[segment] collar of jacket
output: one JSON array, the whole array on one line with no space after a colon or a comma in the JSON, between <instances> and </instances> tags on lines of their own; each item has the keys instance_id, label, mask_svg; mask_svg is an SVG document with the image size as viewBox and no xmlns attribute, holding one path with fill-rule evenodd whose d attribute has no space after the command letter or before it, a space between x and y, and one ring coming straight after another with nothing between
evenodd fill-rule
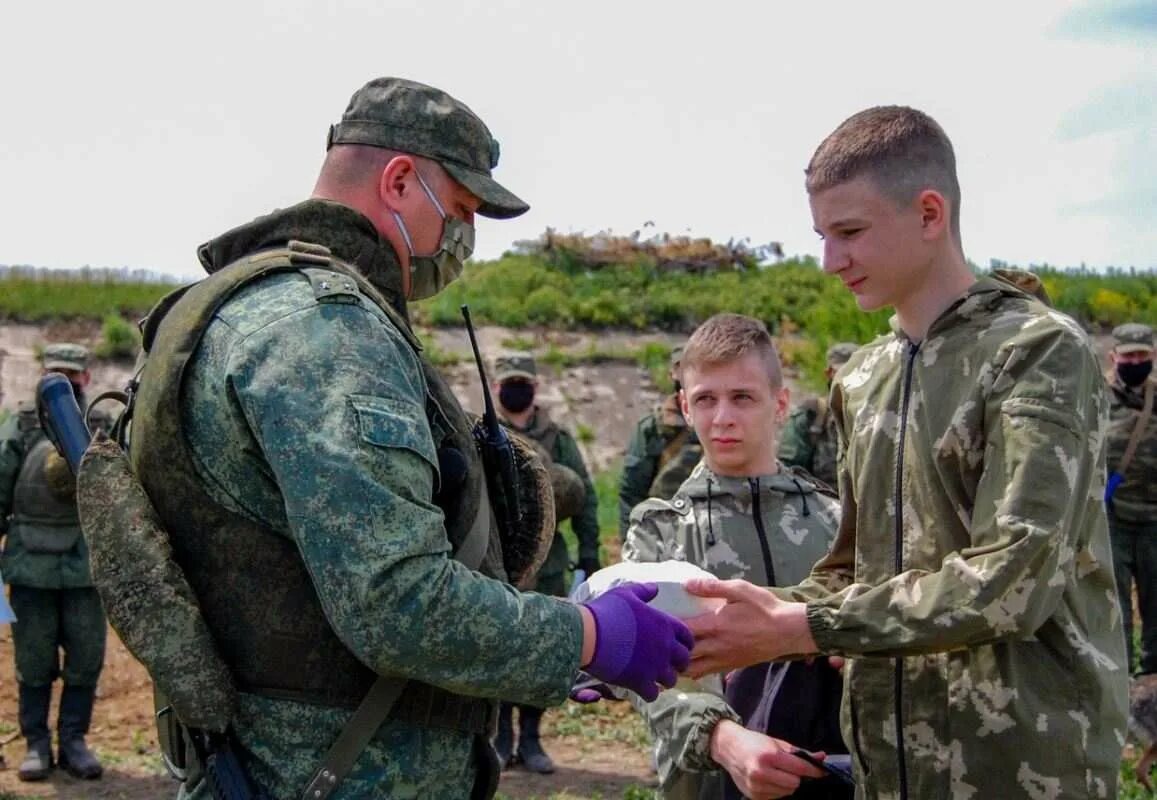
<instances>
[{"instance_id":1,"label":"collar of jacket","mask_svg":"<svg viewBox=\"0 0 1157 800\"><path fill-rule=\"evenodd\" d=\"M813 495L817 490L814 484L804 475L796 473L779 463L779 472L755 476L721 476L714 473L703 460L696 468L680 488L677 494L683 495L692 500L706 498L709 490L708 481L710 481L710 493L716 498L726 495L741 497L749 496L751 491L750 480L758 478L761 494L776 493L787 495Z\"/></svg>"},{"instance_id":2,"label":"collar of jacket","mask_svg":"<svg viewBox=\"0 0 1157 800\"><path fill-rule=\"evenodd\" d=\"M536 405L526 428L519 431L532 438L537 438L546 434L553 423L547 410Z\"/></svg>"},{"instance_id":3,"label":"collar of jacket","mask_svg":"<svg viewBox=\"0 0 1157 800\"><path fill-rule=\"evenodd\" d=\"M1109 386L1121 403L1131 408L1139 410L1143 408L1145 384L1134 387L1125 386L1114 368L1108 379Z\"/></svg>"},{"instance_id":4,"label":"collar of jacket","mask_svg":"<svg viewBox=\"0 0 1157 800\"><path fill-rule=\"evenodd\" d=\"M339 259L351 265L378 290L403 317L407 319L405 302L401 287L401 267L393 247L380 236L370 220L358 211L339 203L325 200L311 199L285 209L280 209L231 230L198 247L198 256L205 270L211 274L239 259L259 251L285 245L289 240L300 240L324 245Z\"/></svg>"},{"instance_id":5,"label":"collar of jacket","mask_svg":"<svg viewBox=\"0 0 1157 800\"><path fill-rule=\"evenodd\" d=\"M926 341L933 336L944 332L961 323L965 323L977 314L991 311L1006 297L1021 297L1040 302L1036 297L1021 290L1009 283L988 277L982 277L972 284L966 292L954 301L930 326L922 341ZM889 320L889 326L893 334L903 342L911 343L912 339L906 334L900 326L897 315L893 315Z\"/></svg>"}]
</instances>

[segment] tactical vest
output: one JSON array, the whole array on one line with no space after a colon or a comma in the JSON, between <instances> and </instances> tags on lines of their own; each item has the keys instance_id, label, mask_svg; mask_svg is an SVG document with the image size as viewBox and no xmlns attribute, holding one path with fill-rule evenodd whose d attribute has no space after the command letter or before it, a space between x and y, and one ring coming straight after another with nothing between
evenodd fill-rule
<instances>
[{"instance_id":1,"label":"tactical vest","mask_svg":"<svg viewBox=\"0 0 1157 800\"><path fill-rule=\"evenodd\" d=\"M51 488L46 472L47 461L55 451L50 441L37 429L25 436L27 450L14 489L10 535L21 539L24 548L31 553L64 553L72 550L82 535L74 497L63 497Z\"/></svg>"},{"instance_id":2,"label":"tactical vest","mask_svg":"<svg viewBox=\"0 0 1157 800\"><path fill-rule=\"evenodd\" d=\"M319 299L331 294L359 295L385 312L416 352L420 349L407 324L355 269L331 257L327 248L291 241L288 247L250 255L161 301L145 323L143 343L147 355L134 401L130 453L133 468L167 529L175 561L185 574L239 690L271 697L351 709L359 704L377 677L341 643L326 619L311 580L294 542L261 522L226 509L209 495L196 471L177 398L193 354L216 311L240 289L275 273L298 272L308 278ZM459 487L439 487L448 538L457 552L479 512L483 479L468 420L438 372L422 358L428 389L426 411L436 447L457 448L469 465ZM463 697L411 680L391 716L434 726L485 733L492 712L488 701ZM503 579L501 544L491 535L479 572Z\"/></svg>"}]
</instances>

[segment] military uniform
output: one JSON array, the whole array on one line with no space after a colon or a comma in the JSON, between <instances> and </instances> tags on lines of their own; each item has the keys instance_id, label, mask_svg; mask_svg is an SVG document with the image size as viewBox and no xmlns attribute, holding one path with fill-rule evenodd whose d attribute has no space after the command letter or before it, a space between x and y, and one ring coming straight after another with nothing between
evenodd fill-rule
<instances>
[{"instance_id":1,"label":"military uniform","mask_svg":"<svg viewBox=\"0 0 1157 800\"><path fill-rule=\"evenodd\" d=\"M1157 673L1157 426L1152 409L1145 411L1145 393L1155 391L1152 376L1139 385L1129 387L1115 370L1109 378L1109 422L1107 438L1107 468L1121 477L1107 504L1119 599L1123 614L1123 625L1130 665L1134 664L1132 587L1135 583L1142 626L1139 672ZM1153 332L1147 325L1127 324L1114 329L1115 353L1153 351ZM1122 468L1129 442L1142 416L1144 426L1128 464Z\"/></svg>"},{"instance_id":2,"label":"military uniform","mask_svg":"<svg viewBox=\"0 0 1157 800\"><path fill-rule=\"evenodd\" d=\"M687 423L682 413L676 376L676 391L662 399L652 412L640 419L632 433L625 453L619 491L620 507L620 536L625 539L632 509L646 498L670 499L702 458L702 448L693 429ZM678 346L671 353L671 368L673 376L677 374L682 348Z\"/></svg>"},{"instance_id":3,"label":"military uniform","mask_svg":"<svg viewBox=\"0 0 1157 800\"><path fill-rule=\"evenodd\" d=\"M11 604L18 620L12 626L17 681L20 685L20 725L31 754L39 753L41 764L21 770L23 779L45 778L52 764L48 720L52 683L60 677L64 685L58 720L60 744L83 741L90 725L96 689L105 653L106 622L89 570L89 548L80 528L75 497L75 482L67 466L41 429L33 403L26 403L0 430L0 533L6 535L0 569L11 588ZM89 353L77 344L53 344L44 349L44 368L85 372ZM99 765L93 760L87 771L99 776Z\"/></svg>"},{"instance_id":4,"label":"military uniform","mask_svg":"<svg viewBox=\"0 0 1157 800\"><path fill-rule=\"evenodd\" d=\"M569 469L580 478L584 489L580 512L571 518L572 528L578 540L578 565L588 574L597 570L599 565L599 537L597 496L577 444L572 435L552 420L546 409L535 406L531 417L524 428L504 418L505 424L539 444L553 462ZM550 549L538 573L535 590L544 594L560 597L567 596L567 576L570 560L567 544L561 530L556 530ZM521 704L519 708L519 735L518 754L527 766L541 772L553 772L553 764L541 749L539 727L542 711L533 705ZM530 354L512 354L496 359L494 378L499 383L515 378L531 381L538 379L535 359ZM499 740L496 744L501 759L506 759L508 747L507 738L513 736L511 706L504 704L499 722Z\"/></svg>"},{"instance_id":5,"label":"military uniform","mask_svg":"<svg viewBox=\"0 0 1157 800\"><path fill-rule=\"evenodd\" d=\"M745 478L716 475L702 462L671 498L646 500L634 509L623 553L623 560L641 562L680 560L695 564L724 580L745 579L757 585L790 585L803 580L816 562L826 554L835 535L839 504L831 497L820 492L803 471L782 469L775 474ZM700 686L682 686L662 692L656 702L637 704L653 736L662 797L692 800L723 797L728 777L710 757L710 736L720 719L741 719L724 698ZM838 709L838 688L827 701L828 708Z\"/></svg>"},{"instance_id":6,"label":"military uniform","mask_svg":"<svg viewBox=\"0 0 1157 800\"><path fill-rule=\"evenodd\" d=\"M837 376L831 399L841 438L840 488L842 518L835 546L806 582L781 594L807 602L807 618L819 652L851 656L845 669L844 728L863 796L874 798L966 798L1115 797L1125 721L1127 675L1103 501L1106 400L1103 381L1087 337L1074 321L1007 284L985 277L933 322L923 342L910 342L898 328L858 351Z\"/></svg>"},{"instance_id":7,"label":"military uniform","mask_svg":"<svg viewBox=\"0 0 1157 800\"><path fill-rule=\"evenodd\" d=\"M131 450L134 468L170 535L173 549L238 685L238 708L231 725L246 772L273 798L297 798L376 676L409 679L401 699L330 798L488 797L495 774L488 741L497 696L544 706L564 701L577 672L584 632L577 607L540 594L519 594L501 580L505 576L500 545L492 536L477 572L449 556L479 513L482 476L476 467L456 476L442 467L448 447L477 467L468 420L435 369L420 356L407 320L398 257L367 217L340 203L313 199L241 226L202 246L198 254L211 277L163 306L138 392ZM526 207L490 179L498 145L473 113L441 91L399 79L379 79L357 92L329 142L357 143L428 155L484 202L479 213L510 217ZM220 518L234 534L217 541L197 516ZM302 634L301 613L318 626L315 636ZM182 791L194 797L208 796L204 782ZM164 385L180 386L179 397L166 396Z\"/></svg>"},{"instance_id":8,"label":"military uniform","mask_svg":"<svg viewBox=\"0 0 1157 800\"><path fill-rule=\"evenodd\" d=\"M791 414L782 434L778 452L781 459L785 464L803 468L832 488L836 488L837 480L838 434L835 418L830 412L827 398L812 397L803 401ZM838 343L828 348L827 363L829 374L833 375L848 360L859 346L853 343Z\"/></svg>"}]
</instances>

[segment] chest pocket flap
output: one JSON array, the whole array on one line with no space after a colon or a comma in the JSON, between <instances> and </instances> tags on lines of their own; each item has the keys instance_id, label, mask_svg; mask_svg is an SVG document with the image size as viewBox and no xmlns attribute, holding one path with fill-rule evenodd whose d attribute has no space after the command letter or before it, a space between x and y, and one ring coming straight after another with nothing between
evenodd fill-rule
<instances>
[{"instance_id":1,"label":"chest pocket flap","mask_svg":"<svg viewBox=\"0 0 1157 800\"><path fill-rule=\"evenodd\" d=\"M348 397L356 415L360 438L364 443L377 447L409 450L423 458L438 474L438 462L434 445L424 408L420 405L404 399L358 394Z\"/></svg>"}]
</instances>

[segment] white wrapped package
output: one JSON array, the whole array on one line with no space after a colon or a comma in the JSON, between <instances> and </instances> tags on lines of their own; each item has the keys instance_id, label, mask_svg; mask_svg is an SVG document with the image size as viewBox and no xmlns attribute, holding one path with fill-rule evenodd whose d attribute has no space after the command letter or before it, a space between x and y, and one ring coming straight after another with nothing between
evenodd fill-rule
<instances>
[{"instance_id":1,"label":"white wrapped package","mask_svg":"<svg viewBox=\"0 0 1157 800\"><path fill-rule=\"evenodd\" d=\"M721 598L703 598L689 594L684 587L685 582L693 578L714 578L712 574L693 564L684 561L668 560L669 561L641 563L622 562L597 571L575 589L571 599L580 603L592 599L617 586L628 583L654 583L659 587L658 595L648 604L655 608L679 619L687 619L715 610L726 603Z\"/></svg>"},{"instance_id":2,"label":"white wrapped package","mask_svg":"<svg viewBox=\"0 0 1157 800\"><path fill-rule=\"evenodd\" d=\"M687 619L715 610L727 602L720 598L703 598L689 594L684 587L685 581L695 578L714 578L712 574L693 564L683 561L669 560L649 563L622 562L597 571L573 590L570 600L580 603L596 597L617 586L628 583L652 583L658 585L658 594L648 605L680 619ZM677 687L683 691L709 691L722 696L723 684L719 675L707 675L697 681L681 676ZM639 696L614 686L611 693L620 700L630 695L636 704L646 703ZM590 679L584 682L590 685L598 684L598 680Z\"/></svg>"}]
</instances>

